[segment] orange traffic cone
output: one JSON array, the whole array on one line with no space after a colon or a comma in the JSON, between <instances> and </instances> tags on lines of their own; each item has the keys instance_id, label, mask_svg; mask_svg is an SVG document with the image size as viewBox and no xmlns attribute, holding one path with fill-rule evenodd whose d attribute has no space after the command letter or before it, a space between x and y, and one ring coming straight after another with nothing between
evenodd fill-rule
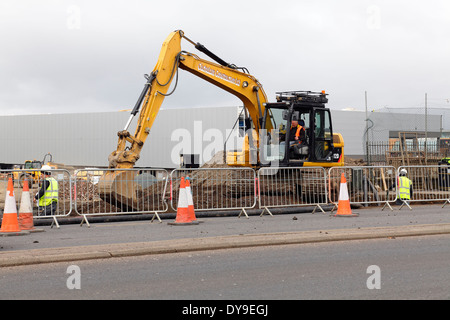
<instances>
[{"instance_id":1,"label":"orange traffic cone","mask_svg":"<svg viewBox=\"0 0 450 320\"><path fill-rule=\"evenodd\" d=\"M193 201L193 197L191 191L190 185L190 181L191 180L187 179L184 181L186 182L185 187L185 191L187 196L188 210L188 218L192 221L196 221L195 210Z\"/></svg>"},{"instance_id":2,"label":"orange traffic cone","mask_svg":"<svg viewBox=\"0 0 450 320\"><path fill-rule=\"evenodd\" d=\"M185 180L183 176L181 179L179 196L178 200L177 213L176 217L175 222L169 223L171 225L185 225L198 224L198 222L197 221L193 221L189 218L188 205L188 200L186 192Z\"/></svg>"},{"instance_id":3,"label":"orange traffic cone","mask_svg":"<svg viewBox=\"0 0 450 320\"><path fill-rule=\"evenodd\" d=\"M338 217L356 217L360 215L356 214L353 214L351 210L348 191L346 178L345 177L344 173L341 174L341 179L339 196L338 205L338 209L335 215L333 216Z\"/></svg>"},{"instance_id":4,"label":"orange traffic cone","mask_svg":"<svg viewBox=\"0 0 450 320\"><path fill-rule=\"evenodd\" d=\"M5 205L4 210L0 232L19 232L21 231L19 227L17 213L17 209L15 200L13 183L12 178L9 178L8 183L5 201Z\"/></svg>"},{"instance_id":5,"label":"orange traffic cone","mask_svg":"<svg viewBox=\"0 0 450 320\"><path fill-rule=\"evenodd\" d=\"M19 210L19 215L18 219L19 223L19 226L21 230L34 230L33 215L30 194L27 180L25 180L24 183L23 188Z\"/></svg>"}]
</instances>

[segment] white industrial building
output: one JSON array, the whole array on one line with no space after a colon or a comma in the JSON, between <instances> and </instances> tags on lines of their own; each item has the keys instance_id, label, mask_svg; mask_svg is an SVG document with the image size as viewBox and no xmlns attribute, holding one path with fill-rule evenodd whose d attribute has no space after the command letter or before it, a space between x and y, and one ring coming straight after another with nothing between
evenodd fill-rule
<instances>
[{"instance_id":1,"label":"white industrial building","mask_svg":"<svg viewBox=\"0 0 450 320\"><path fill-rule=\"evenodd\" d=\"M118 139L117 132L123 130L130 116L130 112L118 112L27 115L0 116L0 127L2 132L0 140L0 145L3 151L0 156L0 164L20 164L27 160L42 160L46 153L51 153L53 162L74 166L104 167L108 166L108 155L116 149ZM229 136L229 149L232 148L231 141L243 140L238 135L238 125L231 131L238 117L240 108L234 107L222 107L220 108L161 109L146 141L136 166L143 167L176 168L180 163L180 153L199 154L201 163L209 160L216 150L223 150L224 139ZM135 117L129 129L130 133L134 133L138 116Z\"/></svg>"},{"instance_id":2,"label":"white industrial building","mask_svg":"<svg viewBox=\"0 0 450 320\"><path fill-rule=\"evenodd\" d=\"M444 130L448 131L450 128L444 128L443 125L444 116L439 114L410 113L400 112L386 112L374 111L367 113L363 111L345 110L331 110L333 125L333 132L343 133L345 154L349 156L363 158L366 141L377 142L388 142L390 138L399 138L399 133L404 132L417 133L418 137L438 138L442 136Z\"/></svg>"},{"instance_id":3,"label":"white industrial building","mask_svg":"<svg viewBox=\"0 0 450 320\"><path fill-rule=\"evenodd\" d=\"M0 116L1 137L0 142L1 153L0 160L2 167L12 164L20 164L27 160L42 160L46 153L51 153L54 162L73 166L98 167L108 167L108 155L117 148L117 132L123 129L130 116L129 112L119 112L25 115ZM146 141L136 166L143 167L174 168L180 167L180 153L199 155L200 165L211 159L215 152L223 150L225 141L228 137L227 150L238 149L242 144L242 129L243 121L238 121L238 117L241 113L242 107L231 107L209 108L197 108L161 109ZM387 112L368 112L369 121L366 121L366 112L335 110L331 107L333 130L342 134L344 139L346 156L363 158L367 128L371 140L385 141L403 131L427 132L429 137L438 136L444 131L450 128L443 128L443 115L410 114ZM133 135L137 116L129 130Z\"/></svg>"}]
</instances>

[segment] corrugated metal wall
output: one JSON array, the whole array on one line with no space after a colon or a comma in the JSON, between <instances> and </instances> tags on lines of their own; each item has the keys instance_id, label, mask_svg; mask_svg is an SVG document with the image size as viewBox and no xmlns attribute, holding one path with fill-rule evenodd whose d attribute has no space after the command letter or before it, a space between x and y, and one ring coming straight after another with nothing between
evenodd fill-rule
<instances>
[{"instance_id":1,"label":"corrugated metal wall","mask_svg":"<svg viewBox=\"0 0 450 320\"><path fill-rule=\"evenodd\" d=\"M52 114L40 115L10 116L0 117L0 124L2 132L1 147L3 151L0 160L4 163L22 163L26 160L41 160L46 153L50 152L53 156L53 161L73 165L90 165L95 166L106 165L107 156L115 146L117 138L115 133L123 126L127 118L127 114L120 112L113 112L109 113Z\"/></svg>"},{"instance_id":2,"label":"corrugated metal wall","mask_svg":"<svg viewBox=\"0 0 450 320\"><path fill-rule=\"evenodd\" d=\"M52 154L54 162L79 166L108 166L108 154L116 149L117 141L117 132L123 129L130 115L130 112L106 112L102 113L60 114L0 116L1 137L0 142L1 152L0 163L22 163L26 160L41 160L48 151ZM179 155L173 156L172 153L180 151L180 147L186 144L189 138L186 133L191 132L193 136L200 137L190 151L202 150L202 147L209 146L214 142L208 141L208 133L215 132L215 135L224 135L233 127L238 115L238 107L223 107L219 108L161 109L147 139L137 166L160 167L179 167ZM135 129L137 118L135 118L129 130L133 134ZM210 160L206 154L204 161Z\"/></svg>"},{"instance_id":3,"label":"corrugated metal wall","mask_svg":"<svg viewBox=\"0 0 450 320\"><path fill-rule=\"evenodd\" d=\"M425 115L413 113L409 114L404 113L380 112L369 112L368 116L370 120L368 124L369 128L369 141L389 141L390 132L405 131L412 131L425 132ZM366 114L362 111L351 111L335 110L331 109L333 125L333 131L343 134L345 154L352 156L360 156L364 155L366 124ZM441 115L427 115L428 132L440 133L441 128Z\"/></svg>"},{"instance_id":4,"label":"corrugated metal wall","mask_svg":"<svg viewBox=\"0 0 450 320\"><path fill-rule=\"evenodd\" d=\"M60 114L13 116L0 116L0 149L0 163L22 163L26 160L41 160L48 151L53 155L54 162L80 166L108 166L108 154L116 149L118 131L123 129L130 115L130 112L106 112L102 113ZM223 143L236 121L240 107L206 108L161 109L147 139L137 166L172 168L178 167L180 163L179 155L181 152L199 154L201 163L208 161L216 151L223 150ZM344 138L346 155L362 156L364 152L366 117L364 112L335 110L331 108L334 131L342 134ZM401 130L405 131L424 130L424 115L376 112L368 114L374 125L370 132L370 140L377 134L377 141L388 141L390 131ZM440 131L441 115L428 115L428 131ZM239 149L242 144L242 139L231 137L226 149ZM134 133L137 117L132 123L129 132ZM236 145L232 145L231 141L235 141Z\"/></svg>"}]
</instances>

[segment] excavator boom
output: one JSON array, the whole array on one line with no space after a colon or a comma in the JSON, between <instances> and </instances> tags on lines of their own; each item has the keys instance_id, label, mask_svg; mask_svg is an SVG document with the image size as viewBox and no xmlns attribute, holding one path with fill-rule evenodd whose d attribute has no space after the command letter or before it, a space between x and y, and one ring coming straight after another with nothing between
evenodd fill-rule
<instances>
[{"instance_id":1,"label":"excavator boom","mask_svg":"<svg viewBox=\"0 0 450 320\"><path fill-rule=\"evenodd\" d=\"M109 168L132 168L138 159L142 148L163 102L168 93L169 87L178 72L178 68L185 70L211 83L236 96L242 101L252 120L255 130L258 131L263 117L264 105L267 101L267 97L261 85L255 77L231 67L204 60L193 54L181 50L181 39L185 38L183 31L179 30L170 34L163 44L159 58L155 67L151 74L146 77L147 81L126 125L124 130L118 132L119 138L117 148L109 157ZM138 123L134 136L127 132L131 119L139 113ZM204 46L197 44L205 52ZM127 149L127 141L132 145ZM224 61L216 57L220 61Z\"/></svg>"}]
</instances>

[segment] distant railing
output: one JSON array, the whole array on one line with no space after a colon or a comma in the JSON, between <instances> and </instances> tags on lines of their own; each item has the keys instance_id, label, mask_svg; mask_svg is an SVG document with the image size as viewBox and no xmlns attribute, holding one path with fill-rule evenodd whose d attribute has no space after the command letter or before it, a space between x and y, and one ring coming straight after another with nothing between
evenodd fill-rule
<instances>
[{"instance_id":1,"label":"distant railing","mask_svg":"<svg viewBox=\"0 0 450 320\"><path fill-rule=\"evenodd\" d=\"M366 162L370 165L384 165L393 166L397 168L400 166L411 165L437 165L441 159L450 155L449 149L449 145L428 144L425 149L424 143L400 145L391 142L381 141L370 141L365 146Z\"/></svg>"}]
</instances>

